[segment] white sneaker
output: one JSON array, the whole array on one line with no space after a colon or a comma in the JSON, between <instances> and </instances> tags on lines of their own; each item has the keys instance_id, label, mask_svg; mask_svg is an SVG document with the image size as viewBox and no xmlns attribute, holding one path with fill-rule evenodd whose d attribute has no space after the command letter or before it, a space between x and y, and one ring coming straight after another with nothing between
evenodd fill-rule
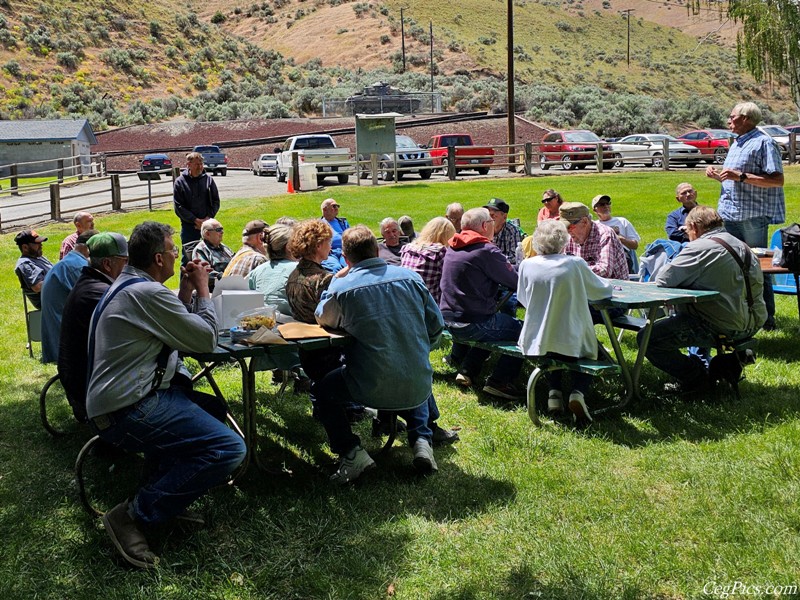
<instances>
[{"instance_id":1,"label":"white sneaker","mask_svg":"<svg viewBox=\"0 0 800 600\"><path fill-rule=\"evenodd\" d=\"M574 415L576 422L591 423L592 419L587 406L585 402L583 394L577 391L573 391L569 397L569 409Z\"/></svg>"},{"instance_id":2,"label":"white sneaker","mask_svg":"<svg viewBox=\"0 0 800 600\"><path fill-rule=\"evenodd\" d=\"M423 474L430 474L438 470L438 467L435 460L432 447L426 438L418 438L414 444L413 449L414 458L413 459L413 464L417 471Z\"/></svg>"},{"instance_id":3,"label":"white sneaker","mask_svg":"<svg viewBox=\"0 0 800 600\"><path fill-rule=\"evenodd\" d=\"M343 456L337 472L330 477L331 481L342 485L350 483L356 480L364 473L376 467L376 465L374 461L367 452L359 444L347 455Z\"/></svg>"},{"instance_id":4,"label":"white sneaker","mask_svg":"<svg viewBox=\"0 0 800 600\"><path fill-rule=\"evenodd\" d=\"M456 383L462 387L472 387L472 382L471 378L467 375L460 373L457 374L455 379Z\"/></svg>"},{"instance_id":5,"label":"white sneaker","mask_svg":"<svg viewBox=\"0 0 800 600\"><path fill-rule=\"evenodd\" d=\"M563 395L561 391L553 389L549 391L548 398L548 412L551 414L558 414L563 413L564 409L563 402Z\"/></svg>"}]
</instances>

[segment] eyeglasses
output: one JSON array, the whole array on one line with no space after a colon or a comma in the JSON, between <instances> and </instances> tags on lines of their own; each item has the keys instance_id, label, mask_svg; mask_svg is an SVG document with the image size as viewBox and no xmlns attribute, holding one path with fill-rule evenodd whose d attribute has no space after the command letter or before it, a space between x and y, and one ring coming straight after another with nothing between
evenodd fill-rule
<instances>
[{"instance_id":1,"label":"eyeglasses","mask_svg":"<svg viewBox=\"0 0 800 600\"><path fill-rule=\"evenodd\" d=\"M595 204L595 208L606 206L610 206L611 204L611 202L604 202L600 203Z\"/></svg>"},{"instance_id":2,"label":"eyeglasses","mask_svg":"<svg viewBox=\"0 0 800 600\"><path fill-rule=\"evenodd\" d=\"M330 207L338 209L339 207L340 209L340 205L338 204L334 204L330 205Z\"/></svg>"},{"instance_id":3,"label":"eyeglasses","mask_svg":"<svg viewBox=\"0 0 800 600\"><path fill-rule=\"evenodd\" d=\"M210 228L209 231L213 231L218 233L222 233L224 232L224 228L222 227L217 227L215 228Z\"/></svg>"},{"instance_id":4,"label":"eyeglasses","mask_svg":"<svg viewBox=\"0 0 800 600\"><path fill-rule=\"evenodd\" d=\"M180 251L179 247L175 246L172 247L174 248L168 249L170 250L165 249L159 252L156 253L158 254L162 254L171 253L176 259L179 255L179 251Z\"/></svg>"},{"instance_id":5,"label":"eyeglasses","mask_svg":"<svg viewBox=\"0 0 800 600\"><path fill-rule=\"evenodd\" d=\"M559 197L555 196L549 196L551 197L547 197L543 198L541 202L544 203L554 200L555 200Z\"/></svg>"},{"instance_id":6,"label":"eyeglasses","mask_svg":"<svg viewBox=\"0 0 800 600\"><path fill-rule=\"evenodd\" d=\"M584 219L582 218L575 220L569 220L567 221L570 226L575 226L579 224Z\"/></svg>"}]
</instances>

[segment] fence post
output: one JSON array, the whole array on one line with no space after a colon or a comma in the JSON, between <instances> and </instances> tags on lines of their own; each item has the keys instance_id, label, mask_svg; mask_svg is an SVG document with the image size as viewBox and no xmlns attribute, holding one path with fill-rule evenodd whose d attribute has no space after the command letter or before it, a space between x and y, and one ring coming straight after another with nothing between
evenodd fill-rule
<instances>
[{"instance_id":1,"label":"fence post","mask_svg":"<svg viewBox=\"0 0 800 600\"><path fill-rule=\"evenodd\" d=\"M79 181L83 181L83 172L81 158L79 155L73 157L73 163L74 171L77 171L77 177Z\"/></svg>"},{"instance_id":2,"label":"fence post","mask_svg":"<svg viewBox=\"0 0 800 600\"><path fill-rule=\"evenodd\" d=\"M49 187L50 191L50 203L51 219L55 220L59 220L61 218L60 201L60 187L58 183L51 183Z\"/></svg>"},{"instance_id":3,"label":"fence post","mask_svg":"<svg viewBox=\"0 0 800 600\"><path fill-rule=\"evenodd\" d=\"M662 141L662 151L663 153L662 170L667 171L669 170L669 140L665 138Z\"/></svg>"},{"instance_id":4,"label":"fence post","mask_svg":"<svg viewBox=\"0 0 800 600\"><path fill-rule=\"evenodd\" d=\"M456 150L455 146L448 146L447 171L447 175L450 180L456 180Z\"/></svg>"},{"instance_id":5,"label":"fence post","mask_svg":"<svg viewBox=\"0 0 800 600\"><path fill-rule=\"evenodd\" d=\"M794 132L790 132L789 141L788 163L793 165L796 161L797 151L797 134Z\"/></svg>"},{"instance_id":6,"label":"fence post","mask_svg":"<svg viewBox=\"0 0 800 600\"><path fill-rule=\"evenodd\" d=\"M598 173L603 173L603 156L602 143L600 142L595 143L596 147L596 164Z\"/></svg>"},{"instance_id":7,"label":"fence post","mask_svg":"<svg viewBox=\"0 0 800 600\"><path fill-rule=\"evenodd\" d=\"M524 148L524 171L526 176L532 176L532 142L526 142Z\"/></svg>"},{"instance_id":8,"label":"fence post","mask_svg":"<svg viewBox=\"0 0 800 600\"><path fill-rule=\"evenodd\" d=\"M57 179L58 183L63 183L64 181L64 160L62 159L58 159L57 162Z\"/></svg>"},{"instance_id":9,"label":"fence post","mask_svg":"<svg viewBox=\"0 0 800 600\"><path fill-rule=\"evenodd\" d=\"M16 163L9 166L10 176L10 187L11 195L17 196L19 195L18 188L18 168Z\"/></svg>"},{"instance_id":10,"label":"fence post","mask_svg":"<svg viewBox=\"0 0 800 600\"><path fill-rule=\"evenodd\" d=\"M119 174L113 174L110 176L111 188L111 198L112 210L121 210L121 196L120 181Z\"/></svg>"}]
</instances>

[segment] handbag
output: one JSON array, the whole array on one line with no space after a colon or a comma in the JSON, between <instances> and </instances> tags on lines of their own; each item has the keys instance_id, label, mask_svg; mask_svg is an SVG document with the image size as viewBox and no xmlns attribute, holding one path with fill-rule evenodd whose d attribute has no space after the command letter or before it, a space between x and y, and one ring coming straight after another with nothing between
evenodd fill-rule
<instances>
[{"instance_id":1,"label":"handbag","mask_svg":"<svg viewBox=\"0 0 800 600\"><path fill-rule=\"evenodd\" d=\"M800 272L800 224L795 223L780 230L782 245L782 253L780 262L780 266L785 268L794 273Z\"/></svg>"}]
</instances>

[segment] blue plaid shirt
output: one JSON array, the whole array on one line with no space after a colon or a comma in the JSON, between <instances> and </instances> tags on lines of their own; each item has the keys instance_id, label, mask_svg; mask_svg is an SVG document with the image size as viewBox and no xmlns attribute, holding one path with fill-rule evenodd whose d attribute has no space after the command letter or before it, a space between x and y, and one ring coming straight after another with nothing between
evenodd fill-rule
<instances>
[{"instance_id":1,"label":"blue plaid shirt","mask_svg":"<svg viewBox=\"0 0 800 600\"><path fill-rule=\"evenodd\" d=\"M784 191L782 187L761 188L750 185L745 182L731 181L721 181L722 188L718 208L718 212L724 221L739 222L762 216L769 216L771 225L785 222L785 208ZM732 169L749 174L764 175L783 173L780 153L771 137L755 128L733 140L722 169Z\"/></svg>"}]
</instances>

